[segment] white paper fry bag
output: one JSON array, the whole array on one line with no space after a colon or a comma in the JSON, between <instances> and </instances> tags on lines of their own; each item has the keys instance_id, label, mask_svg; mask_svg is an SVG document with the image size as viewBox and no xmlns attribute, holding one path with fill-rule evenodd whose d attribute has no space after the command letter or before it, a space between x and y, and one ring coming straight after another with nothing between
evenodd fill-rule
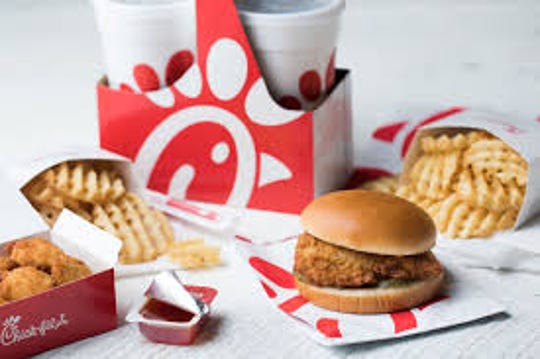
<instances>
[{"instance_id":1,"label":"white paper fry bag","mask_svg":"<svg viewBox=\"0 0 540 359\"><path fill-rule=\"evenodd\" d=\"M242 256L261 284L261 289L269 299L272 306L281 312L290 323L306 333L311 338L323 345L333 346L368 342L402 337L454 326L497 314L505 311L501 305L483 296L469 283L465 281L464 272L443 262L447 273L447 286L443 294L432 301L410 310L387 314L365 315L347 314L326 310L313 305L301 296L296 289L291 271L293 265L296 236L279 241L255 244L245 237L238 237L237 246Z\"/></svg>"},{"instance_id":2,"label":"white paper fry bag","mask_svg":"<svg viewBox=\"0 0 540 359\"><path fill-rule=\"evenodd\" d=\"M357 173L359 178L371 179L380 175L406 173L410 171L420 153L420 139L426 136L446 134L472 130L484 130L499 138L519 153L528 164L527 185L523 204L519 213L514 230L498 232L490 238L460 240L456 239L449 239L439 236L438 243L439 249L454 254L456 259L469 266L497 269L508 269L535 272L540 272L540 229L538 217L540 210L540 124L536 121L521 121L506 115L461 108L451 108L443 111L418 111L400 114L400 121L390 118L373 131L370 137L362 145L366 155Z\"/></svg>"},{"instance_id":3,"label":"white paper fry bag","mask_svg":"<svg viewBox=\"0 0 540 359\"><path fill-rule=\"evenodd\" d=\"M436 136L471 130L484 130L502 140L520 154L528 164L529 169L527 179L526 195L515 226L519 227L525 222L540 212L540 164L540 126L534 123L511 121L499 115L478 111L466 110L420 128L411 144L404 161L403 174L409 172L420 154L420 140L427 136Z\"/></svg>"},{"instance_id":4,"label":"white paper fry bag","mask_svg":"<svg viewBox=\"0 0 540 359\"><path fill-rule=\"evenodd\" d=\"M26 185L37 176L47 170L63 162L78 161L97 161L101 162L106 161L120 174L125 184L128 191L135 193L143 197L147 196L147 192L141 184L130 162L125 158L98 148L73 146L68 148L63 148L46 152L39 155L30 155L16 158L9 163L4 169L8 178L20 189ZM179 269L180 265L172 262L163 257L161 257L150 262L135 264L121 264L117 263L115 266L115 276L119 278L147 274L156 273L164 270ZM175 234L182 233L183 228L181 223L171 218L170 222ZM93 245L98 247L97 242ZM97 226L93 229L99 230ZM29 202L25 202L29 207ZM35 217L39 220L39 215ZM94 227L89 222L89 226Z\"/></svg>"}]
</instances>

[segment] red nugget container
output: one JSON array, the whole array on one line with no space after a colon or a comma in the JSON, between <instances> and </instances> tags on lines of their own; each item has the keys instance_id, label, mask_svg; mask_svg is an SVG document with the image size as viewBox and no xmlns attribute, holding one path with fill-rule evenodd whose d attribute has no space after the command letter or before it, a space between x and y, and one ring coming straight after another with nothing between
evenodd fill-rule
<instances>
[{"instance_id":1,"label":"red nugget container","mask_svg":"<svg viewBox=\"0 0 540 359\"><path fill-rule=\"evenodd\" d=\"M0 214L3 221L0 231L0 242L6 244L15 240L37 236L51 240L68 254L84 261L90 268L94 274L85 278L53 288L40 294L0 306L0 358L22 358L115 329L117 324L114 278L114 264L121 245L117 239L98 229L69 211L64 211L53 229L49 232L45 224L16 188L0 180Z\"/></svg>"}]
</instances>

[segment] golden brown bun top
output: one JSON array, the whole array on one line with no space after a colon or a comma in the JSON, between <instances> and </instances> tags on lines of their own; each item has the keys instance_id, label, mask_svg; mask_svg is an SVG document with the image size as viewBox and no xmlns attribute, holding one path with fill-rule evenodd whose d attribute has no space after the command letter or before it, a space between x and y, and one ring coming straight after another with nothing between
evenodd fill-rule
<instances>
[{"instance_id":1,"label":"golden brown bun top","mask_svg":"<svg viewBox=\"0 0 540 359\"><path fill-rule=\"evenodd\" d=\"M436 234L435 226L430 216L419 207L412 203L395 196L379 192L359 190L349 190L329 193L318 198L306 207L301 215L302 226L306 232L319 239L335 245L359 251L382 255L413 255L425 252L434 246Z\"/></svg>"}]
</instances>

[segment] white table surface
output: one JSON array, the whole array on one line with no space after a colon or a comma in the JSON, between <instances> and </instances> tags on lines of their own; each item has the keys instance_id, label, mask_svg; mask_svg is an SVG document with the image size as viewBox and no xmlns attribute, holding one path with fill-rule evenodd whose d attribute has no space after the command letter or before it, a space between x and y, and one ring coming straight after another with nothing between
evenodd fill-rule
<instances>
[{"instance_id":1,"label":"white table surface","mask_svg":"<svg viewBox=\"0 0 540 359\"><path fill-rule=\"evenodd\" d=\"M387 114L403 108L430 105L466 105L507 112L531 119L540 113L540 2L533 0L349 0L337 63L354 69L354 85L356 160L362 157L361 139ZM480 289L507 305L510 317L481 322L459 328L407 339L330 349L315 344L290 328L260 295L260 289L237 259L230 245L224 239L226 266L217 270L184 274L190 283L214 285L221 290L215 306L215 317L196 346L185 348L148 344L133 326L121 326L118 330L43 354L43 358L209 357L257 358L262 357L360 357L369 356L392 357L536 357L540 347L540 275L470 269L470 276ZM43 149L69 144L95 144L97 136L96 107L94 85L101 72L98 38L88 2L79 0L16 0L0 2L0 155L7 158L17 153L38 153ZM295 230L296 218L272 218L265 215L254 225L251 219L245 219L245 226L256 235L275 237ZM142 290L148 281L148 277L118 280L119 312L125 313L133 296ZM280 223L281 233L276 233L276 220Z\"/></svg>"}]
</instances>

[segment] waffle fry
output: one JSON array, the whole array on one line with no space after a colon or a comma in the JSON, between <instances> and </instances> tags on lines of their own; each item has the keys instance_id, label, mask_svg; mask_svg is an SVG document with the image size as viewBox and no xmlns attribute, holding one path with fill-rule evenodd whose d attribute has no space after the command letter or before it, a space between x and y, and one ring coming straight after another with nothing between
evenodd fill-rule
<instances>
[{"instance_id":1,"label":"waffle fry","mask_svg":"<svg viewBox=\"0 0 540 359\"><path fill-rule=\"evenodd\" d=\"M178 241L171 243L166 254L171 261L180 263L185 269L198 269L220 265L221 261L220 255L221 249L217 246L211 246L204 243L204 240L200 239L189 239L191 240Z\"/></svg>"},{"instance_id":2,"label":"waffle fry","mask_svg":"<svg viewBox=\"0 0 540 359\"><path fill-rule=\"evenodd\" d=\"M520 187L514 182L510 184L506 185L496 178L489 180L484 173L474 173L471 169L466 169L460 175L459 181L456 187L456 192L459 199L464 201L473 206L482 207L497 212L502 212L510 208L519 209L523 203L525 191L524 187Z\"/></svg>"},{"instance_id":3,"label":"waffle fry","mask_svg":"<svg viewBox=\"0 0 540 359\"><path fill-rule=\"evenodd\" d=\"M167 220L162 217L164 215L157 211L153 210L140 198L136 194L129 193L114 203L109 203L105 205L96 205L92 214L93 217L92 222L96 225L123 240L123 246L120 253L120 262L124 264L130 264L150 261L156 259L158 255L162 254L173 239L173 233Z\"/></svg>"},{"instance_id":4,"label":"waffle fry","mask_svg":"<svg viewBox=\"0 0 540 359\"><path fill-rule=\"evenodd\" d=\"M393 194L397 191L399 182L399 176L393 176L389 177L382 177L365 183L360 186L361 189L376 191Z\"/></svg>"},{"instance_id":5,"label":"waffle fry","mask_svg":"<svg viewBox=\"0 0 540 359\"><path fill-rule=\"evenodd\" d=\"M63 198L52 188L48 186L47 182L42 179L43 178L38 178L23 188L23 193L32 203L40 205L45 205L52 208L61 209L65 207L65 202Z\"/></svg>"},{"instance_id":6,"label":"waffle fry","mask_svg":"<svg viewBox=\"0 0 540 359\"><path fill-rule=\"evenodd\" d=\"M94 204L98 204L115 200L122 196L126 191L124 184L118 173L109 169L101 169L88 163L78 162L65 162L47 171L43 176L48 185L64 197Z\"/></svg>"},{"instance_id":7,"label":"waffle fry","mask_svg":"<svg viewBox=\"0 0 540 359\"><path fill-rule=\"evenodd\" d=\"M136 195L132 193L128 193L120 202L127 214L128 213L140 213L144 228L150 236L153 246L157 251L159 253L164 253L170 243L174 238L174 233L165 215L161 212L150 208L146 203L146 202Z\"/></svg>"},{"instance_id":8,"label":"waffle fry","mask_svg":"<svg viewBox=\"0 0 540 359\"><path fill-rule=\"evenodd\" d=\"M423 153L432 154L438 154L442 153L466 150L470 145L482 139L492 138L491 135L483 131L472 131L465 134L460 133L452 137L445 135L437 137L432 137L430 136L422 138L421 142L421 146Z\"/></svg>"},{"instance_id":9,"label":"waffle fry","mask_svg":"<svg viewBox=\"0 0 540 359\"><path fill-rule=\"evenodd\" d=\"M71 205L67 205L66 208L72 211L76 214L88 221L91 221L92 217L91 213L92 213L93 206L85 203L76 203L78 204Z\"/></svg>"},{"instance_id":10,"label":"waffle fry","mask_svg":"<svg viewBox=\"0 0 540 359\"><path fill-rule=\"evenodd\" d=\"M514 150L502 141L483 131L473 131L465 134L459 134L452 136L426 137L421 140L422 152L410 171L407 185L401 185L396 192L397 195L422 207L434 220L439 231L450 238L464 238L489 237L497 231L512 228L524 200L528 169L526 161Z\"/></svg>"},{"instance_id":11,"label":"waffle fry","mask_svg":"<svg viewBox=\"0 0 540 359\"><path fill-rule=\"evenodd\" d=\"M488 140L481 140L471 145L464 155L464 163L469 166L476 172L483 172L490 178L496 178L505 184L509 184L514 181L520 186L525 186L527 181L528 166L526 162L516 151L499 139L492 139Z\"/></svg>"},{"instance_id":12,"label":"waffle fry","mask_svg":"<svg viewBox=\"0 0 540 359\"><path fill-rule=\"evenodd\" d=\"M423 209L431 215L430 209L440 201L427 197L418 193L410 186L400 186L397 191L396 195L409 201L414 203Z\"/></svg>"},{"instance_id":13,"label":"waffle fry","mask_svg":"<svg viewBox=\"0 0 540 359\"><path fill-rule=\"evenodd\" d=\"M155 259L166 251L174 237L174 233L166 216L159 211L149 207L147 203L135 194L127 193L123 180L116 171L95 162L82 162L66 162L58 165L40 175L23 188L23 192L42 217L49 225L53 226L62 210L66 208L123 240L123 247L120 254L120 263L129 264L151 261Z\"/></svg>"},{"instance_id":14,"label":"waffle fry","mask_svg":"<svg viewBox=\"0 0 540 359\"><path fill-rule=\"evenodd\" d=\"M511 228L517 216L517 210L510 210L502 212L496 212L483 208L473 207L458 199L457 195L453 194L442 202L434 219L439 231L451 238L483 238L491 236L497 231Z\"/></svg>"},{"instance_id":15,"label":"waffle fry","mask_svg":"<svg viewBox=\"0 0 540 359\"><path fill-rule=\"evenodd\" d=\"M49 205L45 204L35 203L31 201L32 204L37 211L40 215L51 228L56 222L58 217L61 213L64 208L67 208L86 220L91 221L91 214L90 216L91 209L87 204L75 202L69 204L62 207L59 207L55 205Z\"/></svg>"},{"instance_id":16,"label":"waffle fry","mask_svg":"<svg viewBox=\"0 0 540 359\"><path fill-rule=\"evenodd\" d=\"M47 224L51 227L55 224L57 219L61 212L61 209L56 208L43 205L36 205L38 206L34 206L40 215Z\"/></svg>"},{"instance_id":17,"label":"waffle fry","mask_svg":"<svg viewBox=\"0 0 540 359\"><path fill-rule=\"evenodd\" d=\"M410 180L415 186L417 191L427 197L435 199L441 199L445 197L450 193L453 182L461 166L461 152L452 152L443 154L426 155L420 158L413 167L410 174Z\"/></svg>"}]
</instances>

